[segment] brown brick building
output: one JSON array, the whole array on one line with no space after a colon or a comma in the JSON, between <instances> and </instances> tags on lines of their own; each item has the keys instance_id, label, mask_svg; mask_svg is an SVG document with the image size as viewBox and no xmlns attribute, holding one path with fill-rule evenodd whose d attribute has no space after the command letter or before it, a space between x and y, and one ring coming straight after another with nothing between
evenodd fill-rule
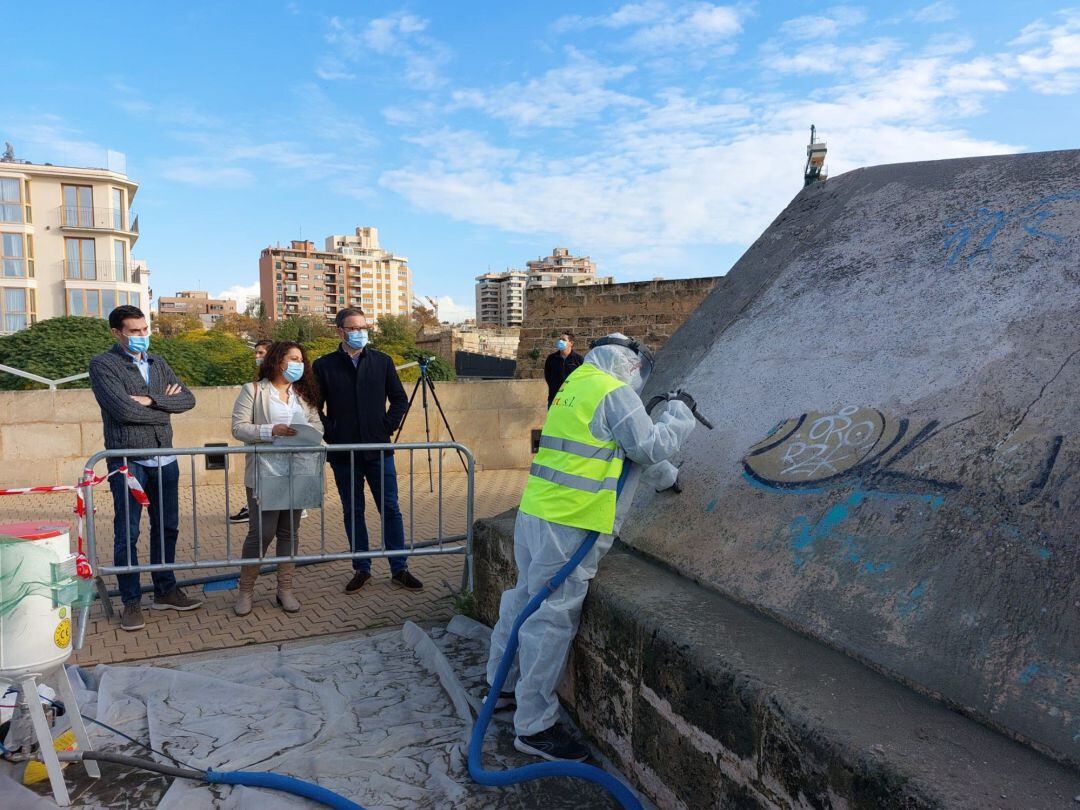
<instances>
[{"instance_id":1,"label":"brown brick building","mask_svg":"<svg viewBox=\"0 0 1080 810\"><path fill-rule=\"evenodd\" d=\"M590 339L617 331L645 341L655 352L673 334L717 283L718 277L662 280L604 285L542 288L528 288L527 294L526 318L521 331L517 360L517 376L523 378L542 378L544 359L552 352L559 335L568 330L575 334L577 350L585 354Z\"/></svg>"}]
</instances>

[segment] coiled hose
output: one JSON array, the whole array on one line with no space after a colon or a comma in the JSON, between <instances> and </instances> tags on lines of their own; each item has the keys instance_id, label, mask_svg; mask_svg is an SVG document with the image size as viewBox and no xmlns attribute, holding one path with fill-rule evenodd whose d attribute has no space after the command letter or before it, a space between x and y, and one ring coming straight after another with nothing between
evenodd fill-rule
<instances>
[{"instance_id":1,"label":"coiled hose","mask_svg":"<svg viewBox=\"0 0 1080 810\"><path fill-rule=\"evenodd\" d=\"M470 775L477 783L489 786L505 786L546 777L569 777L587 780L599 785L615 798L625 810L642 810L642 805L630 788L608 772L596 767L576 762L547 762L528 765L504 771L486 771L482 764L483 742L499 696L517 652L519 631L524 622L537 610L549 595L555 593L569 575L582 561L599 538L599 532L590 532L567 562L546 585L546 589L532 597L513 624L507 645L488 694L479 713L471 734L468 752L468 766ZM631 465L626 461L617 488L617 499L621 492Z\"/></svg>"}]
</instances>

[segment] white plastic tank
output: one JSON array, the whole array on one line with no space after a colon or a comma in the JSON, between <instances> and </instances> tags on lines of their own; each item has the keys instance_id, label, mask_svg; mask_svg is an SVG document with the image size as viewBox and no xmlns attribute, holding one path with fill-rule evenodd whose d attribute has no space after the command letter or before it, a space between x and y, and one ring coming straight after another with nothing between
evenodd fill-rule
<instances>
[{"instance_id":1,"label":"white plastic tank","mask_svg":"<svg viewBox=\"0 0 1080 810\"><path fill-rule=\"evenodd\" d=\"M61 523L31 522L0 525L0 679L9 680L31 673L46 674L64 663L71 654L72 624L71 599L74 593L75 556L70 551L69 526Z\"/></svg>"}]
</instances>

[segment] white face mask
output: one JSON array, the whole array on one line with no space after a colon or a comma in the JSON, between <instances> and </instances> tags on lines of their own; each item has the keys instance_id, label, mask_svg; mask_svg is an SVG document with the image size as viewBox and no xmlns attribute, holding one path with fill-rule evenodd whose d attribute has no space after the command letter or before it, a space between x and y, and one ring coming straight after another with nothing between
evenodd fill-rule
<instances>
[{"instance_id":1,"label":"white face mask","mask_svg":"<svg viewBox=\"0 0 1080 810\"><path fill-rule=\"evenodd\" d=\"M640 393L644 385L644 380L642 377L640 366L637 366L631 372L628 383L635 393Z\"/></svg>"}]
</instances>

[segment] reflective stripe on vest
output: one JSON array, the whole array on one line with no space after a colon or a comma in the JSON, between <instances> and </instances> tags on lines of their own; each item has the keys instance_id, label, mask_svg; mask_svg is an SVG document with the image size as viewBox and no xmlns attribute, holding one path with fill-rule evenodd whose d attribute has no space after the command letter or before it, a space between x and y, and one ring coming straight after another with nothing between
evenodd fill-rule
<instances>
[{"instance_id":1,"label":"reflective stripe on vest","mask_svg":"<svg viewBox=\"0 0 1080 810\"><path fill-rule=\"evenodd\" d=\"M533 462L520 507L522 512L551 522L609 534L613 531L618 480L622 470L624 454L615 442L598 440L591 432L590 425L605 396L626 384L589 364L583 364L568 377L553 401L540 441L540 448Z\"/></svg>"}]
</instances>

